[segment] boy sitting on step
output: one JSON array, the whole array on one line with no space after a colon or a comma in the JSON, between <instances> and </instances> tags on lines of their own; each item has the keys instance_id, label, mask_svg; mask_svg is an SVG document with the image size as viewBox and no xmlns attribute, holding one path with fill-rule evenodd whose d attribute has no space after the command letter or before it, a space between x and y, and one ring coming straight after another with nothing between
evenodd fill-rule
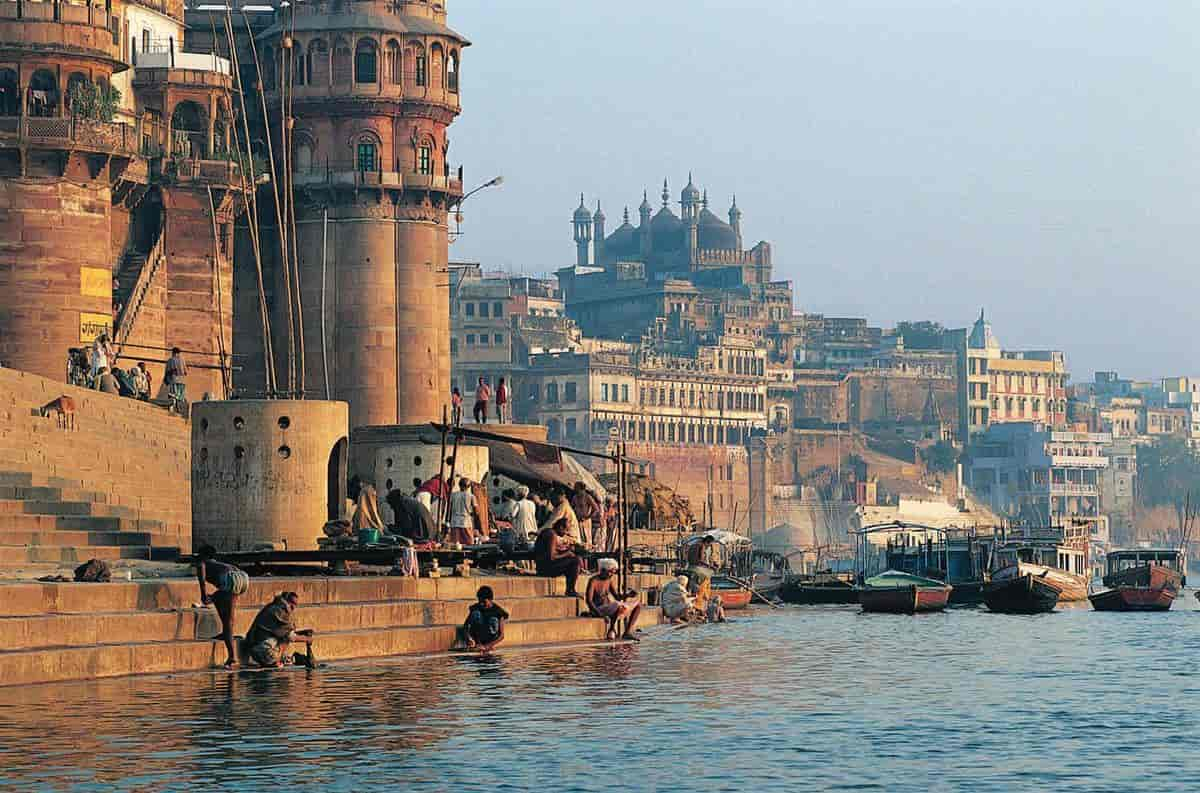
<instances>
[{"instance_id":1,"label":"boy sitting on step","mask_svg":"<svg viewBox=\"0 0 1200 793\"><path fill-rule=\"evenodd\" d=\"M478 649L481 655L489 653L504 640L504 628L510 614L494 602L494 593L491 586L480 586L477 592L477 602L470 606L467 618L460 630L460 634L469 649Z\"/></svg>"}]
</instances>

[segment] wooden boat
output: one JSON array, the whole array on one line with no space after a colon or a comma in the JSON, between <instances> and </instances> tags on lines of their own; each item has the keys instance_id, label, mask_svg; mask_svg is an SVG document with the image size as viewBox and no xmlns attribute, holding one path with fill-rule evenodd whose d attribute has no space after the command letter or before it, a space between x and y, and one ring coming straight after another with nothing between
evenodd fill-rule
<instances>
[{"instance_id":1,"label":"wooden boat","mask_svg":"<svg viewBox=\"0 0 1200 793\"><path fill-rule=\"evenodd\" d=\"M1088 598L1088 587L1086 578L1066 571L1059 568L1024 562L1020 562L995 571L991 579L993 584L1019 579L1028 576L1034 577L1059 590L1058 602L1082 602Z\"/></svg>"},{"instance_id":2,"label":"wooden boat","mask_svg":"<svg viewBox=\"0 0 1200 793\"><path fill-rule=\"evenodd\" d=\"M726 610L735 610L747 608L753 596L750 590L728 576L717 575L712 577L710 583L712 594L721 596L723 605Z\"/></svg>"},{"instance_id":3,"label":"wooden boat","mask_svg":"<svg viewBox=\"0 0 1200 793\"><path fill-rule=\"evenodd\" d=\"M866 579L859 591L859 602L864 612L912 614L916 613L943 610L948 603L952 587L937 580L893 570Z\"/></svg>"},{"instance_id":4,"label":"wooden boat","mask_svg":"<svg viewBox=\"0 0 1200 793\"><path fill-rule=\"evenodd\" d=\"M1029 614L1049 612L1054 610L1059 600L1061 590L1046 578L1027 573L1023 575L994 579L984 587L983 598L989 610L1000 613Z\"/></svg>"},{"instance_id":5,"label":"wooden boat","mask_svg":"<svg viewBox=\"0 0 1200 793\"><path fill-rule=\"evenodd\" d=\"M788 581L780 590L780 597L787 603L802 605L837 604L851 604L859 602L859 593L850 581L831 575L818 575L816 576L797 577Z\"/></svg>"},{"instance_id":6,"label":"wooden boat","mask_svg":"<svg viewBox=\"0 0 1200 793\"><path fill-rule=\"evenodd\" d=\"M990 576L993 582L1019 578L1029 575L1039 578L1060 590L1059 602L1082 602L1088 598L1088 579L1089 571L1087 541L1072 537L1068 539L1063 529L1051 527L1039 530L1041 535L1032 534L1003 544L996 549L995 557L996 567Z\"/></svg>"},{"instance_id":7,"label":"wooden boat","mask_svg":"<svg viewBox=\"0 0 1200 793\"><path fill-rule=\"evenodd\" d=\"M1139 611L1165 611L1170 609L1178 591L1167 587L1119 586L1088 596L1093 608L1098 611L1134 612Z\"/></svg>"},{"instance_id":8,"label":"wooden boat","mask_svg":"<svg viewBox=\"0 0 1200 793\"><path fill-rule=\"evenodd\" d=\"M1106 573L1103 578L1105 587L1116 588L1122 586L1156 589L1170 589L1176 594L1181 591L1186 581L1186 559L1180 551L1172 549L1118 549L1109 552L1106 557Z\"/></svg>"}]
</instances>

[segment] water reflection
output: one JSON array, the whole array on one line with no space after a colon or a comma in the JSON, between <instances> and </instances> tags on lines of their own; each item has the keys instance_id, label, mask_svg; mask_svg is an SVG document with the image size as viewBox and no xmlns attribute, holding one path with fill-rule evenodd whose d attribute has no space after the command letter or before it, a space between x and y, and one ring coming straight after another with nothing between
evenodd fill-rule
<instances>
[{"instance_id":1,"label":"water reflection","mask_svg":"<svg viewBox=\"0 0 1200 793\"><path fill-rule=\"evenodd\" d=\"M1200 790L1200 763L1189 753L1200 732L1191 666L1200 620L1190 600L1166 615L1101 614L1080 610L1029 618L962 609L918 619L860 615L853 607L759 611L730 625L655 629L642 645L599 646L555 651L507 651L497 656L372 660L311 671L217 673L0 689L0 789L178 789L196 781L207 788L357 791L367 784L473 790L546 788L558 790L775 789L1002 790L1047 786L1056 790Z\"/></svg>"}]
</instances>

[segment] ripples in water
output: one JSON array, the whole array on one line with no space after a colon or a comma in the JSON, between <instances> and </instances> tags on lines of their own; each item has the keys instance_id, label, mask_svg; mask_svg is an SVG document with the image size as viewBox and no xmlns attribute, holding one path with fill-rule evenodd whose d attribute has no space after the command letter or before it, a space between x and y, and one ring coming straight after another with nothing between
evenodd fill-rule
<instances>
[{"instance_id":1,"label":"ripples in water","mask_svg":"<svg viewBox=\"0 0 1200 793\"><path fill-rule=\"evenodd\" d=\"M335 664L317 671L214 673L0 689L0 789L173 790L191 785L228 790L301 789L348 791L379 784L462 790L664 790L942 790L1005 791L1017 789L1158 791L1200 789L1200 762L1190 756L1199 734L1192 663L1200 619L1190 596L1165 615L1104 614L1078 609L1032 617L1002 616L968 608L915 617L861 614L853 607L757 609L727 625L652 629L642 645L531 651L512 649L492 659L438 657Z\"/></svg>"}]
</instances>

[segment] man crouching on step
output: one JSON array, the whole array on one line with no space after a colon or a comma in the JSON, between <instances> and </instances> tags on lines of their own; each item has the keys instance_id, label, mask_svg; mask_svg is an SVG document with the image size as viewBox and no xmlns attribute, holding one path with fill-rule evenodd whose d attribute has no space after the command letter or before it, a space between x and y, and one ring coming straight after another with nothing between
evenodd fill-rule
<instances>
[{"instance_id":1,"label":"man crouching on step","mask_svg":"<svg viewBox=\"0 0 1200 793\"><path fill-rule=\"evenodd\" d=\"M245 638L244 645L249 656L257 665L264 667L281 667L293 660L289 650L292 643L303 642L306 646L306 655L295 654L295 663L314 668L315 664L312 648L314 634L312 630L296 630L294 620L294 614L299 602L299 596L294 592L281 592L257 614Z\"/></svg>"}]
</instances>

